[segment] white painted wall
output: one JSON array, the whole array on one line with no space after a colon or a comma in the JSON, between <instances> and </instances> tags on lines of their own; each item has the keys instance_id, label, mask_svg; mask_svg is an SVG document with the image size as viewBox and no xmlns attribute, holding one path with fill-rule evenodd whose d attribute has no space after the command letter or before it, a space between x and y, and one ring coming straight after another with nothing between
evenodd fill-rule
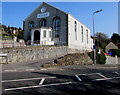
<instances>
[{"instance_id":1,"label":"white painted wall","mask_svg":"<svg viewBox=\"0 0 120 95\"><path fill-rule=\"evenodd\" d=\"M82 51L87 51L85 50L90 51L91 51L92 46L93 44L92 45L93 42L90 36L90 30L84 25L77 20L75 18L68 14L68 42L69 48L74 49L78 49ZM77 23L77 41L75 38L75 20ZM83 43L82 40L82 35L81 26L83 26ZM86 28L88 31L88 44L87 41L87 37Z\"/></svg>"},{"instance_id":2,"label":"white painted wall","mask_svg":"<svg viewBox=\"0 0 120 95\"><path fill-rule=\"evenodd\" d=\"M32 45L34 45L34 33L37 29L40 33L40 44L43 45L54 45L54 42L52 40L52 29L50 28L34 28L36 29L32 29L31 38ZM46 31L46 37L44 37L44 31ZM50 35L51 33L51 37ZM51 31L51 32L50 33L50 31Z\"/></svg>"}]
</instances>

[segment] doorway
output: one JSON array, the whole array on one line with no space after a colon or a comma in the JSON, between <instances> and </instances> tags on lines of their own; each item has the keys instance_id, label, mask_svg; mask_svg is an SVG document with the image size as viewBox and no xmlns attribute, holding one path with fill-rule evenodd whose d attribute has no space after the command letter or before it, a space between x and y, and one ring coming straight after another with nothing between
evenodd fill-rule
<instances>
[{"instance_id":1,"label":"doorway","mask_svg":"<svg viewBox=\"0 0 120 95\"><path fill-rule=\"evenodd\" d=\"M39 42L40 44L40 33L37 29L34 33L34 43L38 44Z\"/></svg>"}]
</instances>

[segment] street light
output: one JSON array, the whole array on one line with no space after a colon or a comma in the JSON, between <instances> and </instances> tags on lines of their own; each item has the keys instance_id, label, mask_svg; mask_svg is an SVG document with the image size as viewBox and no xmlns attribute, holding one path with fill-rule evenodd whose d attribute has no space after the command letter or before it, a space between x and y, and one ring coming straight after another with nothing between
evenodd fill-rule
<instances>
[{"instance_id":1,"label":"street light","mask_svg":"<svg viewBox=\"0 0 120 95\"><path fill-rule=\"evenodd\" d=\"M93 50L94 54L92 55L94 55L94 59L93 63L96 64L96 52L95 39L95 35L94 22L94 14L98 13L102 11L102 8L101 10L95 11L93 14Z\"/></svg>"}]
</instances>

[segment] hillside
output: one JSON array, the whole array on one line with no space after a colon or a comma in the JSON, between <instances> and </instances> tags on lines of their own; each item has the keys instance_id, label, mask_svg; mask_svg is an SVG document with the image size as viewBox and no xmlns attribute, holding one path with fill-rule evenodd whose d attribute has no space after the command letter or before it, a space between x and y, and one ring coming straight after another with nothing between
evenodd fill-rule
<instances>
[{"instance_id":1,"label":"hillside","mask_svg":"<svg viewBox=\"0 0 120 95\"><path fill-rule=\"evenodd\" d=\"M0 37L7 38L13 38L13 36L15 36L19 39L23 39L23 31L19 26L19 28L7 26L5 25L0 25Z\"/></svg>"}]
</instances>

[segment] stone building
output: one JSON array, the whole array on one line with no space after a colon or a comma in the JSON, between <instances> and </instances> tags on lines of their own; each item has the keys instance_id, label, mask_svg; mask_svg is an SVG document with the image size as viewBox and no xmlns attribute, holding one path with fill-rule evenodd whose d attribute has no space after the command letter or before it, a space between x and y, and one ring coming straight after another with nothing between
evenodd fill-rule
<instances>
[{"instance_id":1,"label":"stone building","mask_svg":"<svg viewBox=\"0 0 120 95\"><path fill-rule=\"evenodd\" d=\"M81 51L85 50L86 52L86 50L90 51L91 50L93 41L90 36L90 29L80 22L75 18L68 13L67 13L44 2L39 6L24 20L23 24L24 34L24 38L26 41L30 40L33 45L35 42L39 42L40 45L42 40L48 43L53 43L53 45L57 44L61 44L68 45L69 48L83 50ZM45 36L48 35L50 36ZM44 31L41 31L42 30ZM47 32L48 31L50 32ZM46 38L47 37L49 38Z\"/></svg>"}]
</instances>

